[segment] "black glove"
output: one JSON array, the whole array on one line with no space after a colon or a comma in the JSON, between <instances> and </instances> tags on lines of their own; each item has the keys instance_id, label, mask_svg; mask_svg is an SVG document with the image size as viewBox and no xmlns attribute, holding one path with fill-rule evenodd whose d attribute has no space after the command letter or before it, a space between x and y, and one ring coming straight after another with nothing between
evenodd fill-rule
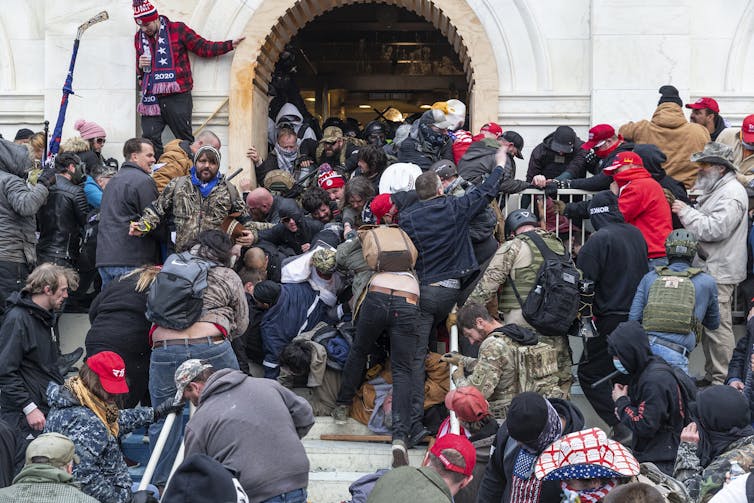
<instances>
[{"instance_id":1,"label":"black glove","mask_svg":"<svg viewBox=\"0 0 754 503\"><path fill-rule=\"evenodd\" d=\"M37 179L37 182L43 185L48 188L56 183L55 170L51 167L45 167L39 175Z\"/></svg>"},{"instance_id":2,"label":"black glove","mask_svg":"<svg viewBox=\"0 0 754 503\"><path fill-rule=\"evenodd\" d=\"M559 184L555 182L547 182L544 189L545 195L550 198L554 199L557 195Z\"/></svg>"},{"instance_id":3,"label":"black glove","mask_svg":"<svg viewBox=\"0 0 754 503\"><path fill-rule=\"evenodd\" d=\"M129 503L159 503L159 500L155 498L151 490L141 490L133 493Z\"/></svg>"},{"instance_id":4,"label":"black glove","mask_svg":"<svg viewBox=\"0 0 754 503\"><path fill-rule=\"evenodd\" d=\"M589 149L586 153L584 157L586 167L591 168L595 167L598 163L599 159L596 155L594 149Z\"/></svg>"},{"instance_id":5,"label":"black glove","mask_svg":"<svg viewBox=\"0 0 754 503\"><path fill-rule=\"evenodd\" d=\"M570 189L571 187L571 181L570 179L566 179L564 180L556 180L559 189Z\"/></svg>"},{"instance_id":6,"label":"black glove","mask_svg":"<svg viewBox=\"0 0 754 503\"><path fill-rule=\"evenodd\" d=\"M180 414L183 410L185 405L182 401L179 405L174 404L174 399L170 398L159 405L153 409L153 422L159 421L167 417L171 413L175 413Z\"/></svg>"},{"instance_id":7,"label":"black glove","mask_svg":"<svg viewBox=\"0 0 754 503\"><path fill-rule=\"evenodd\" d=\"M113 169L118 170L119 168L119 164L117 160L113 158L108 158L108 159L104 161L104 165Z\"/></svg>"}]
</instances>

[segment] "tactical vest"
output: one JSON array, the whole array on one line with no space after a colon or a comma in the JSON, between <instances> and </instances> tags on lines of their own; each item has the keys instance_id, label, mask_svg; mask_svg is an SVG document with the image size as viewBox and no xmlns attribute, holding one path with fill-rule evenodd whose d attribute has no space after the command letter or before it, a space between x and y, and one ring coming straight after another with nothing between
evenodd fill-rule
<instances>
[{"instance_id":1,"label":"tactical vest","mask_svg":"<svg viewBox=\"0 0 754 503\"><path fill-rule=\"evenodd\" d=\"M531 251L532 257L532 262L529 266L517 269L512 269L510 273L516 283L519 293L522 298L526 298L536 282L537 275L544 260L542 255L529 237L522 234L514 238L524 241ZM506 281L502 288L498 293L499 304L498 305L498 311L503 313L522 308L516 297L510 282ZM555 236L548 232L541 232L540 235L548 247L555 252L559 253L563 253L564 249L562 242Z\"/></svg>"},{"instance_id":2,"label":"tactical vest","mask_svg":"<svg viewBox=\"0 0 754 503\"><path fill-rule=\"evenodd\" d=\"M690 279L702 271L697 268L689 268L683 271L674 271L665 266L659 266L654 268L658 276L650 287L646 306L643 313L642 324L645 330L651 332L661 332L685 335L693 331L698 338L701 334L701 325L694 315L694 309L696 301L694 284Z\"/></svg>"}]
</instances>

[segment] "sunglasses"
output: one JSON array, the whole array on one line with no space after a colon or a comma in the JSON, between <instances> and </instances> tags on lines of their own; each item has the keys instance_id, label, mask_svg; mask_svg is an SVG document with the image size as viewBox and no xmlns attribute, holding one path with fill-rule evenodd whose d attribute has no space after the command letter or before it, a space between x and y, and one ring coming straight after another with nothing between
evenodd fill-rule
<instances>
[{"instance_id":1,"label":"sunglasses","mask_svg":"<svg viewBox=\"0 0 754 503\"><path fill-rule=\"evenodd\" d=\"M95 142L100 144L104 144L106 143L106 139L104 138L95 138L94 140Z\"/></svg>"}]
</instances>

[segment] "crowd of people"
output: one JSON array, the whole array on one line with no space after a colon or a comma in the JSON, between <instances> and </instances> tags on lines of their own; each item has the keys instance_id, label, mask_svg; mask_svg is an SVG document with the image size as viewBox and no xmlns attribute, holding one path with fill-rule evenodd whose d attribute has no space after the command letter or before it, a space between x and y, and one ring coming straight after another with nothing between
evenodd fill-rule
<instances>
[{"instance_id":1,"label":"crowd of people","mask_svg":"<svg viewBox=\"0 0 754 503\"><path fill-rule=\"evenodd\" d=\"M229 501L307 502L309 464L302 441L318 416L332 416L337 426L354 419L392 438L392 465L351 485L352 501L560 502L677 501L754 501L754 378L754 240L751 225L754 191L754 114L739 127L728 127L713 97L690 102L690 122L676 87L663 85L653 118L621 125L595 124L584 142L570 126L559 126L532 149L524 179L518 179L516 162L524 159L523 136L492 121L475 134L464 129L467 107L458 99L441 100L402 123L329 118L320 124L295 102L271 106L267 148L247 146L254 173L235 181L221 172L221 140L213 131L190 132L192 78L186 50L207 58L233 50L243 39L211 42L162 15L147 0L134 1L143 135L124 142L122 163L102 156L108 134L99 124L81 119L52 162L43 162L45 135L22 128L13 141L0 139L0 348L0 501L197 501L204 494ZM164 447L147 489L132 482L120 438L138 428L148 431L151 447L166 428ZM89 313L85 348L63 355L59 319L62 312ZM574 375L570 336L584 339L576 374L586 399L608 429L590 428L571 398ZM737 344L732 327L735 292L747 317L746 334ZM688 357L698 344L705 354L704 376L691 377ZM421 467L410 467L409 450L435 436ZM454 327L461 338L458 351L448 351ZM181 419L188 401L197 409L186 425ZM177 138L162 146L162 131L166 124ZM170 474L182 445L186 460Z\"/></svg>"}]
</instances>

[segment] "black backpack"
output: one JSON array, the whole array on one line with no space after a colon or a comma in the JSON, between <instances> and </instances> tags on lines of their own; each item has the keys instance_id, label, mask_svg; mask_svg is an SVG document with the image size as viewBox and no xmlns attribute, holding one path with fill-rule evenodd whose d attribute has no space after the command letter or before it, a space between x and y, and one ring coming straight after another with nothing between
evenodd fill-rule
<instances>
[{"instance_id":1,"label":"black backpack","mask_svg":"<svg viewBox=\"0 0 754 503\"><path fill-rule=\"evenodd\" d=\"M147 296L146 317L149 321L165 328L180 330L186 329L198 320L202 312L204 292L207 286L207 275L210 268L216 266L214 262L194 256L189 251L170 255L167 259L150 288Z\"/></svg>"},{"instance_id":2,"label":"black backpack","mask_svg":"<svg viewBox=\"0 0 754 503\"><path fill-rule=\"evenodd\" d=\"M537 274L535 284L524 301L522 299L511 276L510 279L516 298L521 306L524 319L539 333L546 336L566 336L571 330L577 317L580 297L578 287L580 275L567 250L561 255L553 252L536 232L531 231L524 233L535 245L543 256L544 260Z\"/></svg>"}]
</instances>

